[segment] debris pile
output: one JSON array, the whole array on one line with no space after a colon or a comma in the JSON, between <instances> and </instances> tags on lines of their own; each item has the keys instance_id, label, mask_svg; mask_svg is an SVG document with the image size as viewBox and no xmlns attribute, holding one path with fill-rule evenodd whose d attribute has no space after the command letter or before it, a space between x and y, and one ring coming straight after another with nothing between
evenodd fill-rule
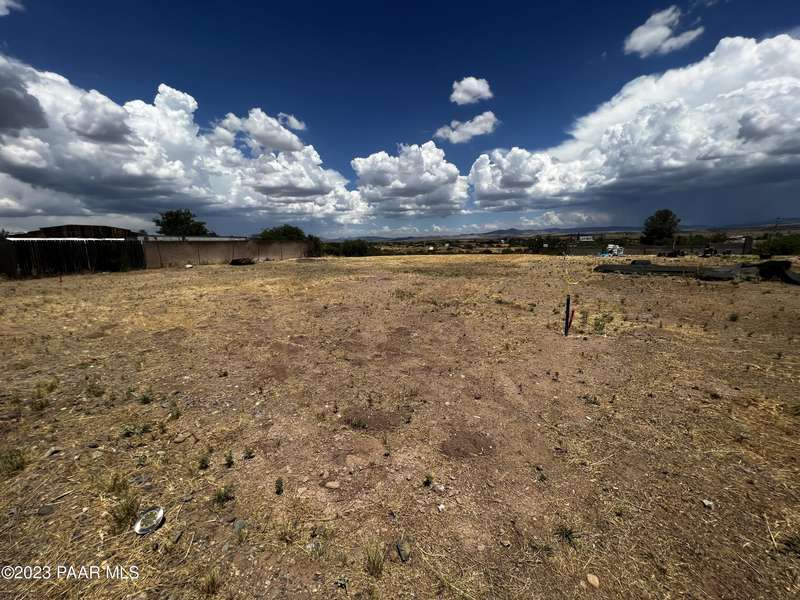
<instances>
[{"instance_id":1,"label":"debris pile","mask_svg":"<svg viewBox=\"0 0 800 600\"><path fill-rule=\"evenodd\" d=\"M800 273L791 270L791 262L772 260L756 263L742 263L733 266L719 267L704 267L692 265L663 265L653 264L648 260L634 260L627 264L603 264L595 267L594 271L604 273L616 273L632 275L666 275L692 277L704 280L716 281L777 280L791 284L800 285Z\"/></svg>"}]
</instances>

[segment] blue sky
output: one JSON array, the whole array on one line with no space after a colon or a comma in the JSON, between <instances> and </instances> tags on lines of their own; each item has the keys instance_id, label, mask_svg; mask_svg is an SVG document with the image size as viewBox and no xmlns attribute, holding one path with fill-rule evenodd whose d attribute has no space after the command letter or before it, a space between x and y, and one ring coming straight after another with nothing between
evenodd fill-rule
<instances>
[{"instance_id":1,"label":"blue sky","mask_svg":"<svg viewBox=\"0 0 800 600\"><path fill-rule=\"evenodd\" d=\"M221 233L248 233L287 221L323 235L398 234L470 231L498 227L631 225L662 205L674 207L688 223L722 224L797 215L796 143L800 127L800 5L795 1L587 2L403 3L402 7L372 2L277 5L264 3L143 2L120 4L84 1L0 0L0 40L7 94L17 94L5 110L25 114L28 100L44 120L37 124L20 118L0 130L0 226L16 230L57 222L107 222L146 228L155 211L189 206ZM485 80L486 95L463 105L451 100L454 83L468 77ZM642 75L652 80L624 93L619 90ZM440 128L449 125L460 134L449 138ZM483 115L471 128L456 125ZM163 83L162 103L153 99Z\"/></svg>"}]
</instances>

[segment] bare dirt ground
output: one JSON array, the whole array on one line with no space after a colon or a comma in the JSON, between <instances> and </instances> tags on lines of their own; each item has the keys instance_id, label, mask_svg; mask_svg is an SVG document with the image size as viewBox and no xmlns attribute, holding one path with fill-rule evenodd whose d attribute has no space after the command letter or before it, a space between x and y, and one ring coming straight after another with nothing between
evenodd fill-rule
<instances>
[{"instance_id":1,"label":"bare dirt ground","mask_svg":"<svg viewBox=\"0 0 800 600\"><path fill-rule=\"evenodd\" d=\"M50 566L50 578L0 580L1 597L26 598L436 598L796 598L800 592L800 400L800 289L780 283L707 283L680 278L643 278L592 273L599 259L522 256L459 256L316 260L0 282L0 333L3 340L0 377L0 563ZM164 506L167 520L157 532L139 538L130 528L137 507ZM559 333L566 294L576 302L573 336ZM99 576L80 579L80 565L101 567ZM56 565L76 567L57 577Z\"/></svg>"}]
</instances>

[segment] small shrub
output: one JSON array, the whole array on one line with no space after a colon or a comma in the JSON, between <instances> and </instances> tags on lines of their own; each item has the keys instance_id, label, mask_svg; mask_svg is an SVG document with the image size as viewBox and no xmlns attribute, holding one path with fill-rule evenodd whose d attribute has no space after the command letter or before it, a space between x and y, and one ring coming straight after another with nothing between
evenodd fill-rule
<instances>
[{"instance_id":1,"label":"small shrub","mask_svg":"<svg viewBox=\"0 0 800 600\"><path fill-rule=\"evenodd\" d=\"M288 519L281 522L278 527L278 539L288 544L295 542L300 537L300 527L298 521L295 519Z\"/></svg>"},{"instance_id":2,"label":"small shrub","mask_svg":"<svg viewBox=\"0 0 800 600\"><path fill-rule=\"evenodd\" d=\"M0 451L0 473L4 478L9 477L24 469L26 462L24 455L19 449L8 449Z\"/></svg>"},{"instance_id":3,"label":"small shrub","mask_svg":"<svg viewBox=\"0 0 800 600\"><path fill-rule=\"evenodd\" d=\"M140 394L137 398L138 403L143 405L147 405L151 403L153 399L150 391L147 391Z\"/></svg>"},{"instance_id":4,"label":"small shrub","mask_svg":"<svg viewBox=\"0 0 800 600\"><path fill-rule=\"evenodd\" d=\"M89 380L87 379L86 387L86 391L89 396L94 397L99 397L104 395L105 390L95 379Z\"/></svg>"},{"instance_id":5,"label":"small shrub","mask_svg":"<svg viewBox=\"0 0 800 600\"><path fill-rule=\"evenodd\" d=\"M110 514L115 532L121 533L127 530L133 523L137 515L139 508L139 501L137 497L126 495L119 499L116 505L111 509Z\"/></svg>"},{"instance_id":6,"label":"small shrub","mask_svg":"<svg viewBox=\"0 0 800 600\"><path fill-rule=\"evenodd\" d=\"M236 530L237 542L239 545L243 545L247 540L249 531L247 527L241 527Z\"/></svg>"},{"instance_id":7,"label":"small shrub","mask_svg":"<svg viewBox=\"0 0 800 600\"><path fill-rule=\"evenodd\" d=\"M216 490L213 499L214 504L221 506L234 499L233 488L227 485L224 485Z\"/></svg>"},{"instance_id":8,"label":"small shrub","mask_svg":"<svg viewBox=\"0 0 800 600\"><path fill-rule=\"evenodd\" d=\"M205 470L209 468L210 464L210 457L208 453L204 453L199 457L198 462L198 468L201 470Z\"/></svg>"},{"instance_id":9,"label":"small shrub","mask_svg":"<svg viewBox=\"0 0 800 600\"><path fill-rule=\"evenodd\" d=\"M355 429L368 429L368 423L364 415L360 411L356 410L347 411L344 417L344 422L351 427Z\"/></svg>"},{"instance_id":10,"label":"small shrub","mask_svg":"<svg viewBox=\"0 0 800 600\"><path fill-rule=\"evenodd\" d=\"M225 465L227 468L231 468L234 464L234 460L232 452L229 449L225 456Z\"/></svg>"},{"instance_id":11,"label":"small shrub","mask_svg":"<svg viewBox=\"0 0 800 600\"><path fill-rule=\"evenodd\" d=\"M246 446L244 450L243 457L246 461L247 460L254 458L255 454L255 453L252 447L248 446Z\"/></svg>"},{"instance_id":12,"label":"small shrub","mask_svg":"<svg viewBox=\"0 0 800 600\"><path fill-rule=\"evenodd\" d=\"M736 322L739 320L739 316L738 313L731 313L728 317L728 321L732 322Z\"/></svg>"},{"instance_id":13,"label":"small shrub","mask_svg":"<svg viewBox=\"0 0 800 600\"><path fill-rule=\"evenodd\" d=\"M429 472L425 476L423 482L423 486L426 487L431 487L434 481L433 474Z\"/></svg>"},{"instance_id":14,"label":"small shrub","mask_svg":"<svg viewBox=\"0 0 800 600\"><path fill-rule=\"evenodd\" d=\"M311 540L309 544L311 554L316 558L321 558L327 551L336 531L323 525L317 525L312 528L311 535Z\"/></svg>"},{"instance_id":15,"label":"small shrub","mask_svg":"<svg viewBox=\"0 0 800 600\"><path fill-rule=\"evenodd\" d=\"M181 411L176 402L174 400L170 402L169 420L177 420L181 415Z\"/></svg>"},{"instance_id":16,"label":"small shrub","mask_svg":"<svg viewBox=\"0 0 800 600\"><path fill-rule=\"evenodd\" d=\"M201 593L205 595L216 595L221 588L221 580L216 570L212 570L199 580L198 588Z\"/></svg>"},{"instance_id":17,"label":"small shrub","mask_svg":"<svg viewBox=\"0 0 800 600\"><path fill-rule=\"evenodd\" d=\"M127 478L115 472L109 478L102 482L101 487L105 492L118 497L123 497L127 495L129 488L129 484Z\"/></svg>"},{"instance_id":18,"label":"small shrub","mask_svg":"<svg viewBox=\"0 0 800 600\"><path fill-rule=\"evenodd\" d=\"M37 399L41 399L53 392L57 388L58 384L58 380L54 378L53 379L38 382L35 387L35 395Z\"/></svg>"},{"instance_id":19,"label":"small shrub","mask_svg":"<svg viewBox=\"0 0 800 600\"><path fill-rule=\"evenodd\" d=\"M614 318L612 314L608 313L604 313L594 318L593 324L593 333L597 335L601 335L605 333L606 326L612 322Z\"/></svg>"},{"instance_id":20,"label":"small shrub","mask_svg":"<svg viewBox=\"0 0 800 600\"><path fill-rule=\"evenodd\" d=\"M284 484L283 479L279 477L279 478L276 479L275 484L275 491L276 495L282 495L284 491Z\"/></svg>"},{"instance_id":21,"label":"small shrub","mask_svg":"<svg viewBox=\"0 0 800 600\"><path fill-rule=\"evenodd\" d=\"M48 400L42 397L38 397L30 400L30 407L32 411L37 412L42 412L49 404Z\"/></svg>"},{"instance_id":22,"label":"small shrub","mask_svg":"<svg viewBox=\"0 0 800 600\"><path fill-rule=\"evenodd\" d=\"M121 429L121 437L127 438L136 435L142 435L150 432L152 429L151 425L147 423L142 424L124 424Z\"/></svg>"},{"instance_id":23,"label":"small shrub","mask_svg":"<svg viewBox=\"0 0 800 600\"><path fill-rule=\"evenodd\" d=\"M377 579L381 577L383 573L385 557L385 548L384 544L377 542L368 545L365 550L365 571L371 576Z\"/></svg>"},{"instance_id":24,"label":"small shrub","mask_svg":"<svg viewBox=\"0 0 800 600\"><path fill-rule=\"evenodd\" d=\"M575 547L576 542L580 535L580 534L571 528L565 525L560 525L556 530L556 534L559 539L563 542Z\"/></svg>"}]
</instances>

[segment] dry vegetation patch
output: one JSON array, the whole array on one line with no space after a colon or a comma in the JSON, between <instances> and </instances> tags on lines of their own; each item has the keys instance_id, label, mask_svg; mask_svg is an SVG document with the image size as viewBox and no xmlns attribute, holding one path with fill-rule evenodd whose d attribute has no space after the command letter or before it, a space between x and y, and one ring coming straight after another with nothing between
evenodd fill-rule
<instances>
[{"instance_id":1,"label":"dry vegetation patch","mask_svg":"<svg viewBox=\"0 0 800 600\"><path fill-rule=\"evenodd\" d=\"M476 255L289 261L238 269L225 266L0 282L0 331L0 542L3 564L138 566L138 579L3 580L3 592L14 598L188 599L193 598L668 598L788 598L800 595L800 480L797 389L800 385L800 297L797 288L774 282L712 283L673 277L631 277L591 272L598 258ZM164 506L165 524L144 538L130 531L141 507ZM572 336L561 335L567 293L576 311Z\"/></svg>"}]
</instances>

